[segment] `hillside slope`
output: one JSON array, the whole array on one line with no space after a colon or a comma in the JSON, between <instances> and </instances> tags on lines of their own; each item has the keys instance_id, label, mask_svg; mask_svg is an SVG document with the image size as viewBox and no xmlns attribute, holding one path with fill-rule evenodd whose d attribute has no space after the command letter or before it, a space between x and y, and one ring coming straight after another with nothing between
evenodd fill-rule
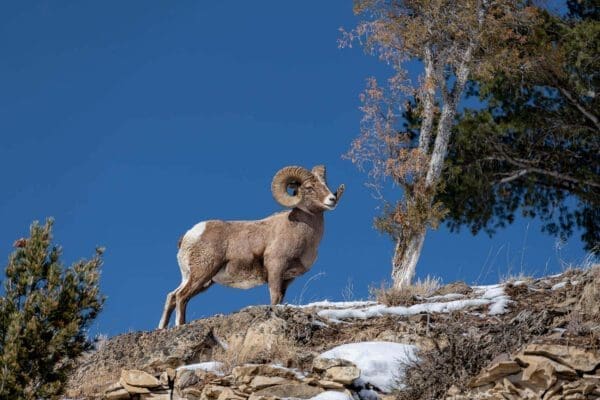
<instances>
[{"instance_id":1,"label":"hillside slope","mask_svg":"<svg viewBox=\"0 0 600 400\"><path fill-rule=\"evenodd\" d=\"M268 399L291 398L336 399L538 399L600 399L600 266L583 270L570 270L560 275L487 286L469 286L457 283L445 286L427 298L411 297L406 305L388 306L371 301L333 303L321 302L303 306L249 307L230 315L218 315L171 329L123 334L102 343L98 350L83 357L71 377L67 396L71 398L212 399Z\"/></svg>"}]
</instances>

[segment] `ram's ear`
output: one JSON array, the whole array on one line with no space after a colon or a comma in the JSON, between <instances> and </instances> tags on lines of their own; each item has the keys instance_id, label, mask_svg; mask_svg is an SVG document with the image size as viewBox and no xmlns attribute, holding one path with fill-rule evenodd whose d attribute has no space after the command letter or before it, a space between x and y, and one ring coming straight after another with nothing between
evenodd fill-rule
<instances>
[{"instance_id":1,"label":"ram's ear","mask_svg":"<svg viewBox=\"0 0 600 400\"><path fill-rule=\"evenodd\" d=\"M318 165L313 167L311 172L321 181L324 183L326 182L326 167L323 165Z\"/></svg>"},{"instance_id":2,"label":"ram's ear","mask_svg":"<svg viewBox=\"0 0 600 400\"><path fill-rule=\"evenodd\" d=\"M341 184L338 188L334 195L336 196L336 203L339 203L339 201L341 198L345 190L345 185L343 184Z\"/></svg>"}]
</instances>

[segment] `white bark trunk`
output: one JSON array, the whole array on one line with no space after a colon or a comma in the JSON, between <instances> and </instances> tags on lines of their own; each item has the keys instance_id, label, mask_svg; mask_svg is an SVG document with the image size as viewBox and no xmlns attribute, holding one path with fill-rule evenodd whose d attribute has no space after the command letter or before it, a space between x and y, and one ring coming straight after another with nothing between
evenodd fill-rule
<instances>
[{"instance_id":1,"label":"white bark trunk","mask_svg":"<svg viewBox=\"0 0 600 400\"><path fill-rule=\"evenodd\" d=\"M419 138L419 148L424 154L428 153L431 140L431 134L434 117L435 86L433 57L431 49L428 45L425 49L424 61L425 67L425 72L423 96L423 115Z\"/></svg>"},{"instance_id":2,"label":"white bark trunk","mask_svg":"<svg viewBox=\"0 0 600 400\"><path fill-rule=\"evenodd\" d=\"M466 49L461 63L456 72L456 81L452 93L447 96L447 101L444 103L437 128L437 133L426 179L426 185L429 187L436 184L440 178L446 156L451 134L451 129L458 105L463 93L470 71L469 66L474 45L472 44Z\"/></svg>"},{"instance_id":3,"label":"white bark trunk","mask_svg":"<svg viewBox=\"0 0 600 400\"><path fill-rule=\"evenodd\" d=\"M395 253L393 259L392 273L393 287L399 289L410 285L413 279L415 272L417 263L419 259L427 230L424 229L414 233L410 236L401 240L396 243Z\"/></svg>"},{"instance_id":4,"label":"white bark trunk","mask_svg":"<svg viewBox=\"0 0 600 400\"><path fill-rule=\"evenodd\" d=\"M428 172L426 178L426 185L430 187L437 184L441 175L451 135L451 126L469 74L469 66L473 49L470 45L465 52L463 60L456 73L457 79L452 93L446 97L447 101L444 103L438 124L434 146L430 159ZM405 287L411 284L422 249L426 233L425 227L402 239L397 242L393 261L392 278L394 288L400 288ZM424 115L423 124L427 122L428 115ZM430 111L433 121L433 106ZM425 143L426 148L430 147Z\"/></svg>"}]
</instances>

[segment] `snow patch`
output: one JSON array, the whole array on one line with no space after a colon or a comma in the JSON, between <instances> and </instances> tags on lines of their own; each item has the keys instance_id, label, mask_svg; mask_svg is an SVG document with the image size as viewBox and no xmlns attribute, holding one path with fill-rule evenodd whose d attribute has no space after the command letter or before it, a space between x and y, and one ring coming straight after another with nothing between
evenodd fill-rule
<instances>
[{"instance_id":1,"label":"snow patch","mask_svg":"<svg viewBox=\"0 0 600 400\"><path fill-rule=\"evenodd\" d=\"M323 300L325 301L320 301L306 304L302 305L287 305L288 307L305 308L343 308L360 307L374 305L379 303L372 301L350 301L334 302L327 300Z\"/></svg>"},{"instance_id":2,"label":"snow patch","mask_svg":"<svg viewBox=\"0 0 600 400\"><path fill-rule=\"evenodd\" d=\"M557 290L562 288L566 286L567 282L565 281L561 282L560 282L552 286L551 290Z\"/></svg>"},{"instance_id":3,"label":"snow patch","mask_svg":"<svg viewBox=\"0 0 600 400\"><path fill-rule=\"evenodd\" d=\"M417 346L390 342L359 342L340 345L319 355L324 358L341 358L352 362L360 369L361 374L355 383L364 385L368 383L384 392L390 392L399 378L400 380L404 371L404 365L417 359L416 354L417 350Z\"/></svg>"},{"instance_id":4,"label":"snow patch","mask_svg":"<svg viewBox=\"0 0 600 400\"><path fill-rule=\"evenodd\" d=\"M416 304L408 307L400 306L390 307L380 304L360 309L348 308L350 309L331 309L321 310L317 313L320 317L329 319L333 322L348 319L364 319L388 315L409 316L424 313L447 313L467 308L480 306L490 304L492 301L488 299L466 299L464 300L457 300L448 302L428 303Z\"/></svg>"},{"instance_id":5,"label":"snow patch","mask_svg":"<svg viewBox=\"0 0 600 400\"><path fill-rule=\"evenodd\" d=\"M309 400L352 400L354 399L350 396L342 392L334 391L328 391L321 393L318 395L310 398ZM291 400L291 398L283 398L285 399L289 399Z\"/></svg>"},{"instance_id":6,"label":"snow patch","mask_svg":"<svg viewBox=\"0 0 600 400\"><path fill-rule=\"evenodd\" d=\"M473 286L477 298L465 299L464 295L453 293L440 296L435 296L427 298L429 302L417 304L408 307L402 306L389 307L372 301L334 302L325 301L308 304L300 307L307 307L324 308L317 312L317 315L334 323L339 323L349 319L365 319L387 315L408 316L424 313L449 313L455 311L487 305L490 306L489 315L498 315L507 312L508 306L511 302L510 297L505 293L503 285L491 285L487 286ZM432 302L432 300L445 300Z\"/></svg>"},{"instance_id":7,"label":"snow patch","mask_svg":"<svg viewBox=\"0 0 600 400\"><path fill-rule=\"evenodd\" d=\"M206 362L198 363L193 364L185 365L178 367L177 370L201 370L213 373L217 375L223 375L222 371L224 366L223 363L215 361L210 361Z\"/></svg>"}]
</instances>

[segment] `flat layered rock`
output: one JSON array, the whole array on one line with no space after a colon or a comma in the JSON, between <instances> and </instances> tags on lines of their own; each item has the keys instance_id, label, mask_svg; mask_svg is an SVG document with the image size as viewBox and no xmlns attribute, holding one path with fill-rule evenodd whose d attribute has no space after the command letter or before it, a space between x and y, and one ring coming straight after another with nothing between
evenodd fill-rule
<instances>
[{"instance_id":1,"label":"flat layered rock","mask_svg":"<svg viewBox=\"0 0 600 400\"><path fill-rule=\"evenodd\" d=\"M147 388L152 388L161 386L161 382L156 378L152 375L144 371L138 370L134 370L122 369L120 379L130 386L142 387Z\"/></svg>"},{"instance_id":2,"label":"flat layered rock","mask_svg":"<svg viewBox=\"0 0 600 400\"><path fill-rule=\"evenodd\" d=\"M268 387L253 393L254 396L273 397L285 397L303 399L309 399L325 391L322 388L301 383L297 384L285 384Z\"/></svg>"},{"instance_id":3,"label":"flat layered rock","mask_svg":"<svg viewBox=\"0 0 600 400\"><path fill-rule=\"evenodd\" d=\"M520 372L521 368L517 362L513 361L500 361L488 367L481 373L470 381L469 387L478 387L495 381L506 376L514 374Z\"/></svg>"},{"instance_id":4,"label":"flat layered rock","mask_svg":"<svg viewBox=\"0 0 600 400\"><path fill-rule=\"evenodd\" d=\"M586 372L593 372L600 364L600 353L596 351L582 349L582 348L572 346L549 344L529 344L524 351L524 355L538 355L550 358L575 370Z\"/></svg>"}]
</instances>

